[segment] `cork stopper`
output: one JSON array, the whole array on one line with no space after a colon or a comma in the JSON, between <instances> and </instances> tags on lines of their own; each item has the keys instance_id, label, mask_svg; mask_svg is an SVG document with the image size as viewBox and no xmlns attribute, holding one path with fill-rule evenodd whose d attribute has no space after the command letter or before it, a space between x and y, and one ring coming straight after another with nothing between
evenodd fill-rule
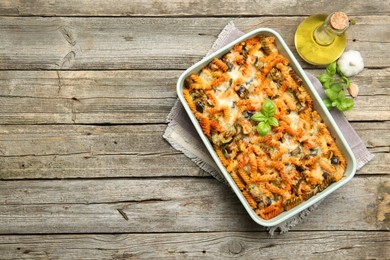
<instances>
[{"instance_id":1,"label":"cork stopper","mask_svg":"<svg viewBox=\"0 0 390 260\"><path fill-rule=\"evenodd\" d=\"M343 12L334 12L331 16L329 22L332 28L336 30L343 30L349 26L349 19L347 15Z\"/></svg>"}]
</instances>

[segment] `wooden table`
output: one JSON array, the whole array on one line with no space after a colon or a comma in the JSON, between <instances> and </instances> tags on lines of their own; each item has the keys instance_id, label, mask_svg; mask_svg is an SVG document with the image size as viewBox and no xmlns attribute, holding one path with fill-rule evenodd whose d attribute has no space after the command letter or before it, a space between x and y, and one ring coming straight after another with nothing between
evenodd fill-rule
<instances>
[{"instance_id":1,"label":"wooden table","mask_svg":"<svg viewBox=\"0 0 390 260\"><path fill-rule=\"evenodd\" d=\"M310 259L390 259L390 84L390 6L388 1L379 0L333 1L219 1L129 0L125 1L85 0L59 1L19 1L3 0L0 6L0 258L48 258L99 259L208 257L213 258L243 257L247 258ZM336 10L345 11L358 22L348 32L348 48L361 51L366 70L351 79L361 87L355 108L346 115L375 158L355 175L352 181L327 198L306 220L287 233L270 237L266 230L252 221L230 189L203 172L185 156L171 147L162 137L166 124L166 118L176 99L175 83L181 73L204 56L224 26L231 20L244 32L261 27L270 27L280 32L294 52L293 37L296 27L306 16L320 12L329 13ZM308 72L318 75L324 72L324 68L314 67L300 60L302 65Z\"/></svg>"}]
</instances>

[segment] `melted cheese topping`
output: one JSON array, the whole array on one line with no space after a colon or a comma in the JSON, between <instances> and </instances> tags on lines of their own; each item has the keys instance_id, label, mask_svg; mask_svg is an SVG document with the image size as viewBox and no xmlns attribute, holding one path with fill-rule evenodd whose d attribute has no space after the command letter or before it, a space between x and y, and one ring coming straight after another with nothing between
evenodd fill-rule
<instances>
[{"instance_id":1,"label":"melted cheese topping","mask_svg":"<svg viewBox=\"0 0 390 260\"><path fill-rule=\"evenodd\" d=\"M204 133L209 139L222 163L237 185L250 205L261 218L269 219L295 206L324 189L331 183L339 180L346 168L346 161L317 112L313 110L313 100L302 85L302 81L292 69L287 58L279 54L273 38L260 35L238 44L221 59L215 59L198 74L192 74L186 80L186 88L182 91L192 111L198 120ZM259 112L266 98L271 99L276 106L275 116L279 122L279 126L273 126L269 135L261 136L256 131L257 123L250 118L254 113Z\"/></svg>"}]
</instances>

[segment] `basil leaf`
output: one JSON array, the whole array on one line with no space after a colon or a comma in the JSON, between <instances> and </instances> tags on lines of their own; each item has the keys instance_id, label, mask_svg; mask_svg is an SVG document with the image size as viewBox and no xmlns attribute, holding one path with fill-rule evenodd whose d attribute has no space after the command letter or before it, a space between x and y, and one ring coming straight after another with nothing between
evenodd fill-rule
<instances>
[{"instance_id":1,"label":"basil leaf","mask_svg":"<svg viewBox=\"0 0 390 260\"><path fill-rule=\"evenodd\" d=\"M267 98L264 102L262 106L261 111L266 117L271 117L275 114L276 110L276 106L274 104L271 100Z\"/></svg>"},{"instance_id":2,"label":"basil leaf","mask_svg":"<svg viewBox=\"0 0 390 260\"><path fill-rule=\"evenodd\" d=\"M257 126L256 128L258 132L261 136L265 136L266 135L270 132L271 128L271 127L268 123L262 122L260 122Z\"/></svg>"},{"instance_id":3,"label":"basil leaf","mask_svg":"<svg viewBox=\"0 0 390 260\"><path fill-rule=\"evenodd\" d=\"M328 98L327 98L323 100L324 103L327 108L328 109L330 109L328 110L332 109L332 101Z\"/></svg>"},{"instance_id":4,"label":"basil leaf","mask_svg":"<svg viewBox=\"0 0 390 260\"><path fill-rule=\"evenodd\" d=\"M337 96L337 99L341 101L343 101L345 99L345 95L344 91L340 91Z\"/></svg>"},{"instance_id":5,"label":"basil leaf","mask_svg":"<svg viewBox=\"0 0 390 260\"><path fill-rule=\"evenodd\" d=\"M325 74L322 74L317 77L322 84L326 82L329 82L333 80L331 76L330 77L327 73L323 73Z\"/></svg>"},{"instance_id":6,"label":"basil leaf","mask_svg":"<svg viewBox=\"0 0 390 260\"><path fill-rule=\"evenodd\" d=\"M336 69L337 73L341 76L339 77L346 77L344 73L343 73L338 65L337 65Z\"/></svg>"},{"instance_id":7,"label":"basil leaf","mask_svg":"<svg viewBox=\"0 0 390 260\"><path fill-rule=\"evenodd\" d=\"M340 101L336 99L337 100L332 101L331 105L333 106L331 107L337 107L339 105Z\"/></svg>"},{"instance_id":8,"label":"basil leaf","mask_svg":"<svg viewBox=\"0 0 390 260\"><path fill-rule=\"evenodd\" d=\"M269 118L268 122L270 126L277 126L275 127L279 126L278 120L274 117L270 117L272 118Z\"/></svg>"},{"instance_id":9,"label":"basil leaf","mask_svg":"<svg viewBox=\"0 0 390 260\"><path fill-rule=\"evenodd\" d=\"M251 117L252 120L258 122L264 122L268 120L268 117L267 117L260 112L258 112L253 115Z\"/></svg>"},{"instance_id":10,"label":"basil leaf","mask_svg":"<svg viewBox=\"0 0 390 260\"><path fill-rule=\"evenodd\" d=\"M343 101L345 107L346 105L347 109L348 110L349 110L353 108L354 106L354 100L351 98L345 98Z\"/></svg>"},{"instance_id":11,"label":"basil leaf","mask_svg":"<svg viewBox=\"0 0 390 260\"><path fill-rule=\"evenodd\" d=\"M342 100L341 100L337 106L337 108L341 111L346 111L352 109L354 105L354 102L352 98L346 98Z\"/></svg>"},{"instance_id":12,"label":"basil leaf","mask_svg":"<svg viewBox=\"0 0 390 260\"><path fill-rule=\"evenodd\" d=\"M327 66L326 70L328 75L330 76L334 76L336 73L336 69L337 65L336 61L335 61L331 63Z\"/></svg>"},{"instance_id":13,"label":"basil leaf","mask_svg":"<svg viewBox=\"0 0 390 260\"><path fill-rule=\"evenodd\" d=\"M331 82L329 81L322 83L324 89L328 89L330 86Z\"/></svg>"},{"instance_id":14,"label":"basil leaf","mask_svg":"<svg viewBox=\"0 0 390 260\"><path fill-rule=\"evenodd\" d=\"M338 92L335 91L331 89L326 89L325 92L326 96L331 100L332 100L332 101L337 99L338 95Z\"/></svg>"},{"instance_id":15,"label":"basil leaf","mask_svg":"<svg viewBox=\"0 0 390 260\"><path fill-rule=\"evenodd\" d=\"M342 79L346 85L347 89L350 85L350 81L347 77L343 76L342 75Z\"/></svg>"},{"instance_id":16,"label":"basil leaf","mask_svg":"<svg viewBox=\"0 0 390 260\"><path fill-rule=\"evenodd\" d=\"M343 86L341 84L335 83L336 84L332 84L330 87L330 89L331 89L336 92L338 93L339 92L342 90L343 90Z\"/></svg>"},{"instance_id":17,"label":"basil leaf","mask_svg":"<svg viewBox=\"0 0 390 260\"><path fill-rule=\"evenodd\" d=\"M352 109L354 105L354 99L346 98L344 90L344 87L350 88L350 81L341 70L339 64L338 66L337 61L328 64L326 68L326 73L317 76L322 85L324 90L327 97L323 99L324 104L329 110L335 107L340 111L344 111ZM334 74L338 74L337 76Z\"/></svg>"}]
</instances>

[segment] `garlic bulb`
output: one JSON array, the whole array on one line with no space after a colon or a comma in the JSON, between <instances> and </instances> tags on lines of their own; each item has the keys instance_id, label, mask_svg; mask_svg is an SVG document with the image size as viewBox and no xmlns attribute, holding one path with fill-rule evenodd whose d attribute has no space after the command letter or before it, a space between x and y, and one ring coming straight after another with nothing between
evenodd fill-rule
<instances>
[{"instance_id":1,"label":"garlic bulb","mask_svg":"<svg viewBox=\"0 0 390 260\"><path fill-rule=\"evenodd\" d=\"M364 68L364 64L363 59L359 51L350 50L343 53L338 60L337 63L341 71L345 76L349 77L357 74L361 72Z\"/></svg>"}]
</instances>

